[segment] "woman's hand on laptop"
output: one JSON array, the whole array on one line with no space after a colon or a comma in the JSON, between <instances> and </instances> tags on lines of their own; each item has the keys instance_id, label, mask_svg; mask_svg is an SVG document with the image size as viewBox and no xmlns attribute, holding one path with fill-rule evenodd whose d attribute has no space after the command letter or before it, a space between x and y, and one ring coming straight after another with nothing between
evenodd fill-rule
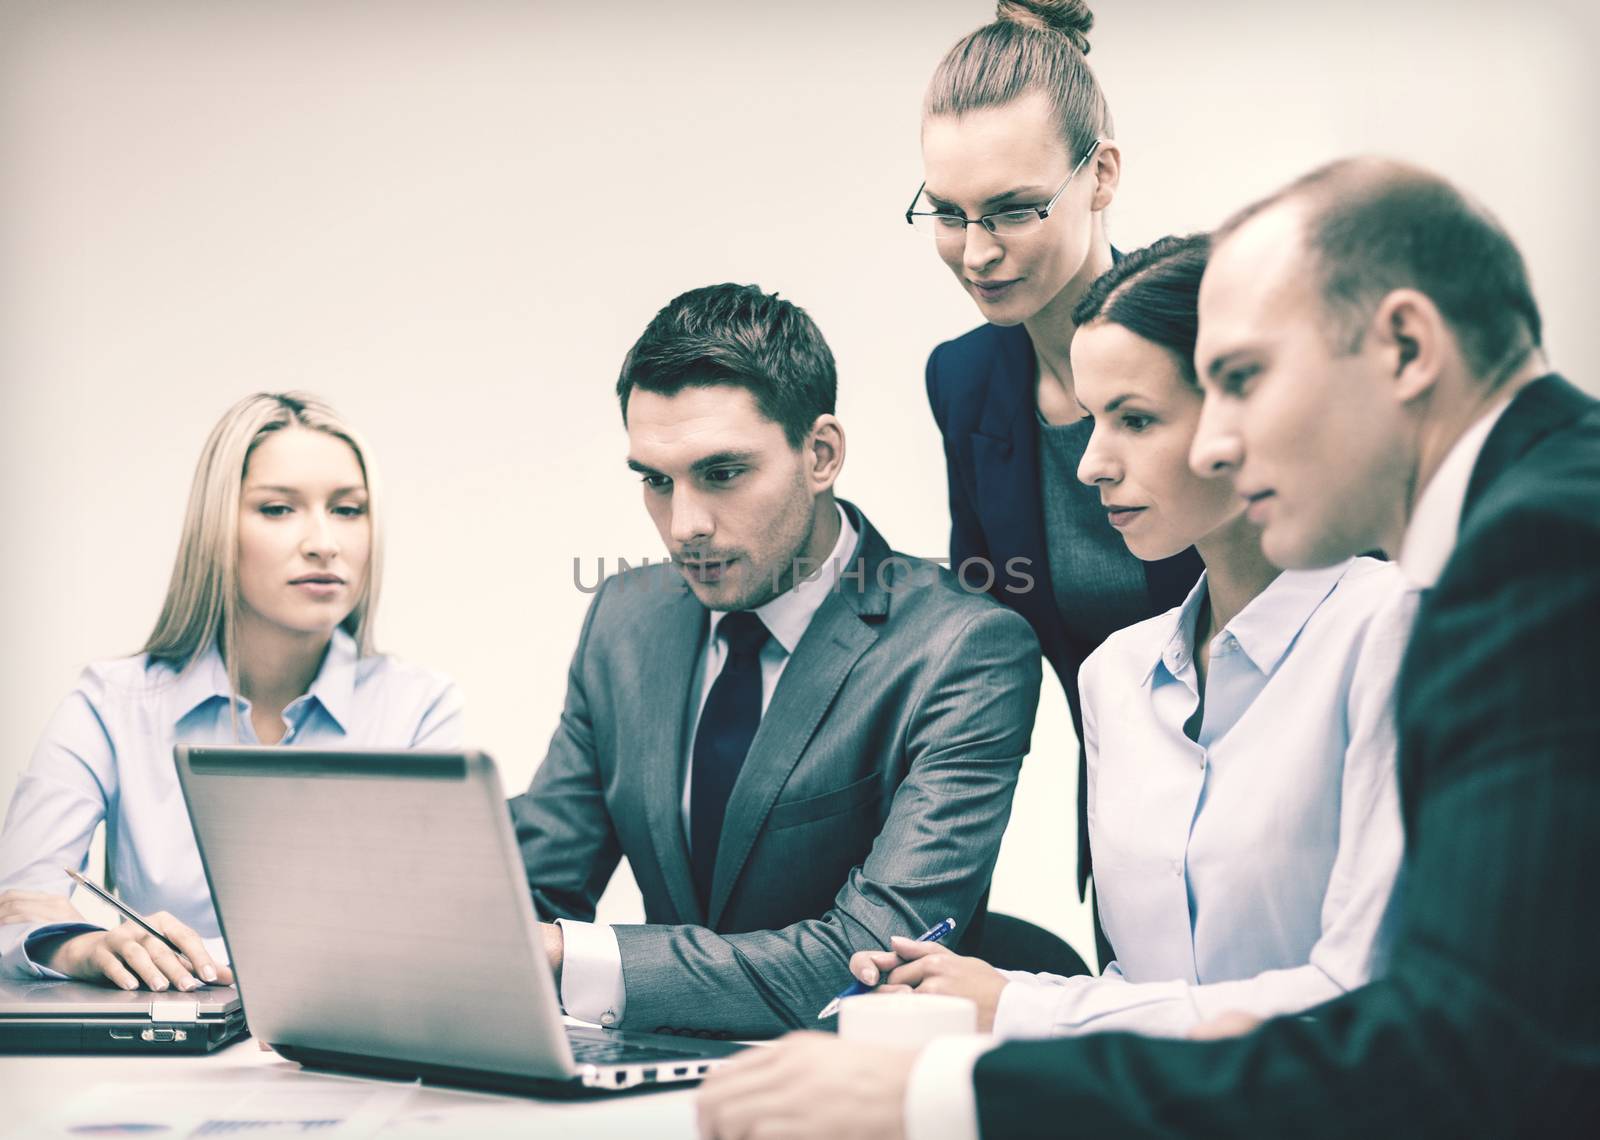
<instances>
[{"instance_id":1,"label":"woman's hand on laptop","mask_svg":"<svg viewBox=\"0 0 1600 1140\"><path fill-rule=\"evenodd\" d=\"M160 940L132 922L125 922L113 929L88 932L61 942L43 964L75 979L107 982L128 990L144 987L158 992L173 988L186 992L199 988L203 981L231 984L234 976L227 966L218 965L206 950L203 940L197 933L165 911L149 915L147 920L183 951L182 959Z\"/></svg>"}]
</instances>

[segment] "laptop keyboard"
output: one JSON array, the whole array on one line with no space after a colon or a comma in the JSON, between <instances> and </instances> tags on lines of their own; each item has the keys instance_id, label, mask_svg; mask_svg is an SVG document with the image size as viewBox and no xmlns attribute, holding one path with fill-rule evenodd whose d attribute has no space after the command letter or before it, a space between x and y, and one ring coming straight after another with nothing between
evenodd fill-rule
<instances>
[{"instance_id":1,"label":"laptop keyboard","mask_svg":"<svg viewBox=\"0 0 1600 1140\"><path fill-rule=\"evenodd\" d=\"M575 1062L600 1065L632 1064L695 1058L703 1058L702 1054L675 1051L648 1046L607 1041L594 1041L571 1037L569 1043Z\"/></svg>"}]
</instances>

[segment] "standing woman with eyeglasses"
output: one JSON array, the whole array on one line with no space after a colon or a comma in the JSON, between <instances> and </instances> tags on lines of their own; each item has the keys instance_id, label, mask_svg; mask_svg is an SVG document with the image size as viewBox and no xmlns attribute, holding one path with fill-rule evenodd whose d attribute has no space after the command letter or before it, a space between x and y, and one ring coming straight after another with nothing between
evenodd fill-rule
<instances>
[{"instance_id":1,"label":"standing woman with eyeglasses","mask_svg":"<svg viewBox=\"0 0 1600 1140\"><path fill-rule=\"evenodd\" d=\"M1081 0L999 0L996 19L958 41L941 61L926 91L922 124L924 183L906 214L975 302L986 324L933 350L926 369L927 391L944 442L948 468L952 566L970 586L992 581L990 593L1029 619L1066 692L1075 728L1082 735L1077 676L1080 665L1108 634L1180 604L1198 577L1202 566L1193 549L1157 563L1140 563L1110 526L1095 491L1075 479L1092 427L1076 400L1068 351L1076 328L1070 315L1091 284L1117 257L1107 235L1106 214L1118 188L1121 160L1106 99L1086 59L1094 16ZM1082 896L1089 872L1083 766L1079 758L1078 885Z\"/></svg>"}]
</instances>

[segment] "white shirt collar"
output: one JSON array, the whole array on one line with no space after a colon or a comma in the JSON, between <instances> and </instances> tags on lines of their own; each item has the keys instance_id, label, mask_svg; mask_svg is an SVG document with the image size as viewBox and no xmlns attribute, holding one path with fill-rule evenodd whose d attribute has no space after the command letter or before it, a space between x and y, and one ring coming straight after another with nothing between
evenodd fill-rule
<instances>
[{"instance_id":1,"label":"white shirt collar","mask_svg":"<svg viewBox=\"0 0 1600 1140\"><path fill-rule=\"evenodd\" d=\"M178 671L175 683L175 702L172 709L174 724L211 698L227 700L232 696L227 670L214 640L204 653L193 657Z\"/></svg>"},{"instance_id":2,"label":"white shirt collar","mask_svg":"<svg viewBox=\"0 0 1600 1140\"><path fill-rule=\"evenodd\" d=\"M850 561L860 538L845 511L836 504L840 522L840 531L834 547L815 573L753 611L762 621L775 641L790 655L794 652L816 612L829 595L835 591L842 565ZM714 644L717 628L726 611L714 611L710 617L709 638Z\"/></svg>"},{"instance_id":3,"label":"white shirt collar","mask_svg":"<svg viewBox=\"0 0 1600 1140\"><path fill-rule=\"evenodd\" d=\"M1419 497L1405 531L1397 561L1407 580L1417 588L1428 589L1436 584L1455 546L1468 488L1474 468L1491 431L1512 400L1508 395L1485 413L1459 437Z\"/></svg>"},{"instance_id":4,"label":"white shirt collar","mask_svg":"<svg viewBox=\"0 0 1600 1140\"><path fill-rule=\"evenodd\" d=\"M1355 562L1352 558L1329 567L1300 571L1282 571L1212 638L1213 652L1218 645L1236 644L1262 675L1271 676L1287 654L1306 624ZM1159 666L1165 665L1168 673L1176 679L1195 654L1197 617L1208 588L1208 576L1204 571L1182 605L1149 621L1152 662L1143 680L1148 684Z\"/></svg>"},{"instance_id":5,"label":"white shirt collar","mask_svg":"<svg viewBox=\"0 0 1600 1140\"><path fill-rule=\"evenodd\" d=\"M358 651L353 637L341 626L334 630L318 673L307 690L296 702L314 696L343 729L350 728L357 675ZM176 682L174 716L176 722L213 697L228 700L232 695L227 668L214 641L203 654L197 656L180 672Z\"/></svg>"}]
</instances>

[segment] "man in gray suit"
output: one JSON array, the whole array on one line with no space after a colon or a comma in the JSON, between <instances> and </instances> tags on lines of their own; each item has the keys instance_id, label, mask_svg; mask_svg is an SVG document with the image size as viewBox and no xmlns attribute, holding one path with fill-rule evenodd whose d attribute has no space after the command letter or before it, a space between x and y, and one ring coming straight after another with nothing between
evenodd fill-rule
<instances>
[{"instance_id":1,"label":"man in gray suit","mask_svg":"<svg viewBox=\"0 0 1600 1140\"><path fill-rule=\"evenodd\" d=\"M973 947L1019 767L1029 744L1040 684L1040 650L1027 622L935 565L894 553L861 512L832 492L846 453L832 356L815 325L800 308L751 286L720 285L686 292L660 311L627 356L617 387L629 441L629 466L641 475L646 508L672 555L672 563L629 570L602 583L582 629L559 727L528 791L510 802L530 884L539 913L559 919L544 934L566 1010L590 1021L648 1031L757 1038L807 1024L849 979L849 956L955 917L959 944ZM627 855L644 900L645 925L593 926L596 903L621 857Z\"/></svg>"}]
</instances>

